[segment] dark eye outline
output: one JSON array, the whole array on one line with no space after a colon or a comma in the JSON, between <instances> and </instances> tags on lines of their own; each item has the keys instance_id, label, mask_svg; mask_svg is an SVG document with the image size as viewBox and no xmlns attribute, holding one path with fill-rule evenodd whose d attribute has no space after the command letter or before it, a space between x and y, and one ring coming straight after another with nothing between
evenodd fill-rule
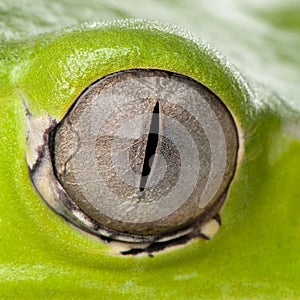
<instances>
[{"instance_id":1,"label":"dark eye outline","mask_svg":"<svg viewBox=\"0 0 300 300\"><path fill-rule=\"evenodd\" d=\"M220 219L218 212L224 203L226 196L226 191L220 199L212 212L203 215L201 219L189 226L170 232L159 235L151 236L141 236L124 232L120 233L100 224L92 218L85 214L69 196L58 180L52 165L53 159L53 148L56 130L59 122L49 116L37 119L27 111L28 123L28 140L30 140L33 132L36 131L36 125L44 129L40 138L43 142L37 151L38 155L32 154L37 148L31 150L32 153L28 155L31 159L27 159L31 177L34 185L48 205L56 212L61 215L67 220L82 229L90 233L99 237L106 242L119 241L125 243L140 244L136 247L129 247L129 250L124 250L122 254L137 254L141 252L150 253L161 250L172 245L183 244L198 236L208 240L211 236L211 231L213 227L217 228L220 224ZM35 156L34 164L31 158ZM211 223L208 229L208 223Z\"/></svg>"}]
</instances>

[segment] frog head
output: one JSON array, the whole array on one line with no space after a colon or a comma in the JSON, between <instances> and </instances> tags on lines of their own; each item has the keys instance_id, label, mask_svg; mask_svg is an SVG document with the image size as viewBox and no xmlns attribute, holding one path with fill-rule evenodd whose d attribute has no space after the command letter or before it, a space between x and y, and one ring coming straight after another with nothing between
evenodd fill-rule
<instances>
[{"instance_id":1,"label":"frog head","mask_svg":"<svg viewBox=\"0 0 300 300\"><path fill-rule=\"evenodd\" d=\"M8 59L3 62L2 77L5 84L1 87L3 107L1 157L3 161L1 175L2 192L1 197L3 227L2 260L6 265L5 274L14 278L3 290L8 292L17 281L21 295L30 281L36 295L42 295L49 288L62 298L77 292L91 298L98 298L100 292L109 297L118 297L122 294L139 297L148 293L153 296L184 298L188 295L219 297L224 289L229 289L227 295L232 296L237 288L240 297L253 297L257 295L285 295L286 288L295 296L299 290L295 287L299 277L299 221L297 215L299 188L299 112L274 93L265 91L247 79L226 59L205 42L176 27L149 21L126 20L81 25L20 42L7 43L5 49ZM137 189L129 204L118 210L106 194L101 198L104 188L120 187L120 182ZM145 182L141 181L150 137L154 133L158 136L153 154L161 153L156 149L172 149L171 162L154 158ZM163 197L174 190L165 174L178 170L179 189L171 199L161 203L146 192L156 185L162 186ZM205 162L214 172L203 177L217 187L204 202L198 188ZM77 197L82 183L90 187L102 182L97 177L104 179L92 204L93 189L87 188L90 197ZM196 206L184 206L195 190L199 191L194 198ZM138 186L131 181L128 170L135 171L138 176ZM116 183L111 167L107 172L110 162L114 163L114 174L123 174ZM105 147L112 131L117 138L113 138L109 148ZM126 164L126 157L136 158L135 165L130 161ZM117 194L130 198L123 188ZM91 167L98 165L95 173L91 173ZM139 214L129 212L136 206ZM173 198L178 206L171 208ZM168 121L173 129L168 133ZM101 215L107 207L105 218ZM151 124L158 125L151 131ZM77 188L71 189L75 181ZM91 160L90 168L85 166ZM184 212L177 211L183 206ZM104 159L108 152L109 160Z\"/></svg>"}]
</instances>

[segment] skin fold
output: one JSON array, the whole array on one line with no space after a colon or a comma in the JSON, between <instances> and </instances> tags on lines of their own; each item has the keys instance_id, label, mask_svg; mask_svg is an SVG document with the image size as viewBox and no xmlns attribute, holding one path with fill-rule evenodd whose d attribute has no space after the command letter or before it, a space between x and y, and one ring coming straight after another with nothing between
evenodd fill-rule
<instances>
[{"instance_id":1,"label":"skin fold","mask_svg":"<svg viewBox=\"0 0 300 300\"><path fill-rule=\"evenodd\" d=\"M299 3L295 1L267 1L263 4L253 0L242 3L238 1L211 2L149 1L141 3L137 1L91 1L87 2L73 1L22 1L4 1L0 6L0 236L0 299L7 299L213 299L296 299L300 297L300 184L300 107L299 92L300 38ZM43 202L31 183L26 162L26 107L33 116L51 116L59 121L84 89L98 79L113 72L135 68L149 68L162 69L190 76L206 86L221 98L233 115L239 129L241 147L237 171L224 206L221 211L222 225L216 236L210 241L196 240L182 248L158 253L153 256L123 257L114 253L108 245L86 236L69 225ZM152 18L158 21L104 21L102 19ZM192 31L196 38L185 31L159 22L175 24Z\"/></svg>"}]
</instances>

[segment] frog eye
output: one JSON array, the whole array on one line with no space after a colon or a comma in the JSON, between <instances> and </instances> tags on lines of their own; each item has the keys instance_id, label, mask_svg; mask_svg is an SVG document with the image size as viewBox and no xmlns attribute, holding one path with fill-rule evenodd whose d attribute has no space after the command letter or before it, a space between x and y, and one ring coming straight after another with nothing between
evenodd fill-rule
<instances>
[{"instance_id":1,"label":"frog eye","mask_svg":"<svg viewBox=\"0 0 300 300\"><path fill-rule=\"evenodd\" d=\"M72 199L82 210L99 223L116 231L146 236L163 234L190 225L215 205L225 192L232 177L235 167L237 148L236 128L228 111L219 99L205 87L190 78L157 70L132 70L109 75L90 86L79 98L55 130L53 163L56 175L61 184Z\"/></svg>"},{"instance_id":2,"label":"frog eye","mask_svg":"<svg viewBox=\"0 0 300 300\"><path fill-rule=\"evenodd\" d=\"M49 136L49 151L51 167L56 188L59 192L53 201L48 201L54 209L81 228L98 236L120 241L153 242L179 235L185 236L215 216L222 206L236 167L238 144L237 130L232 116L221 100L207 88L192 78L162 70L140 69L133 69L110 74L94 83L83 92L61 121L53 126ZM34 184L39 188L38 180L41 176L32 176Z\"/></svg>"}]
</instances>

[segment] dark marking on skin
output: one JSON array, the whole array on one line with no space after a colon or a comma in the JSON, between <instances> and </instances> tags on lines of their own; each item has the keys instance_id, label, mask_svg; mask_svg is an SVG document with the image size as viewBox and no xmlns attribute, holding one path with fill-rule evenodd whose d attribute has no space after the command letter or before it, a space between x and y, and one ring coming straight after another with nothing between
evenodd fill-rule
<instances>
[{"instance_id":1,"label":"dark marking on skin","mask_svg":"<svg viewBox=\"0 0 300 300\"><path fill-rule=\"evenodd\" d=\"M206 235L200 232L198 233L198 237L203 239L206 240L210 240L210 238Z\"/></svg>"},{"instance_id":2,"label":"dark marking on skin","mask_svg":"<svg viewBox=\"0 0 300 300\"><path fill-rule=\"evenodd\" d=\"M221 218L219 213L218 213L212 218L215 220L216 220L220 227L222 225Z\"/></svg>"},{"instance_id":3,"label":"dark marking on skin","mask_svg":"<svg viewBox=\"0 0 300 300\"><path fill-rule=\"evenodd\" d=\"M57 123L53 118L51 125L50 123L50 125L45 131L43 134L43 139L44 143L36 149L35 150L37 153L37 158L31 169L31 172L34 173L35 171L39 166L42 162L44 158L45 154L45 148L48 143L48 138L51 131L56 127Z\"/></svg>"},{"instance_id":4,"label":"dark marking on skin","mask_svg":"<svg viewBox=\"0 0 300 300\"><path fill-rule=\"evenodd\" d=\"M21 95L20 98L21 96L21 100L23 104L25 112L26 117L28 118L32 117L32 115L29 110L25 102L25 101Z\"/></svg>"},{"instance_id":5,"label":"dark marking on skin","mask_svg":"<svg viewBox=\"0 0 300 300\"><path fill-rule=\"evenodd\" d=\"M37 158L31 169L30 169L32 173L35 172L35 171L42 162L44 155L45 148L44 145L43 146L39 146L36 150L37 154Z\"/></svg>"},{"instance_id":6,"label":"dark marking on skin","mask_svg":"<svg viewBox=\"0 0 300 300\"><path fill-rule=\"evenodd\" d=\"M52 168L55 178L57 179L57 174L55 166L54 168L55 162L55 135L57 130L57 126L55 126L49 133L47 144L48 144L50 157L52 164L53 167Z\"/></svg>"},{"instance_id":7,"label":"dark marking on skin","mask_svg":"<svg viewBox=\"0 0 300 300\"><path fill-rule=\"evenodd\" d=\"M153 257L153 253L161 251L166 249L167 248L175 246L183 245L187 243L197 236L194 231L190 234L186 235L173 239L169 241L153 243L148 246L149 247L143 248L133 248L129 250L120 252L123 255L136 255L144 253L151 257ZM198 237L202 238L201 236Z\"/></svg>"},{"instance_id":8,"label":"dark marking on skin","mask_svg":"<svg viewBox=\"0 0 300 300\"><path fill-rule=\"evenodd\" d=\"M33 116L32 115L29 110L25 102L25 101L21 95L20 96L25 112L25 115L27 119L29 119ZM26 144L28 144L28 133L26 136Z\"/></svg>"}]
</instances>

